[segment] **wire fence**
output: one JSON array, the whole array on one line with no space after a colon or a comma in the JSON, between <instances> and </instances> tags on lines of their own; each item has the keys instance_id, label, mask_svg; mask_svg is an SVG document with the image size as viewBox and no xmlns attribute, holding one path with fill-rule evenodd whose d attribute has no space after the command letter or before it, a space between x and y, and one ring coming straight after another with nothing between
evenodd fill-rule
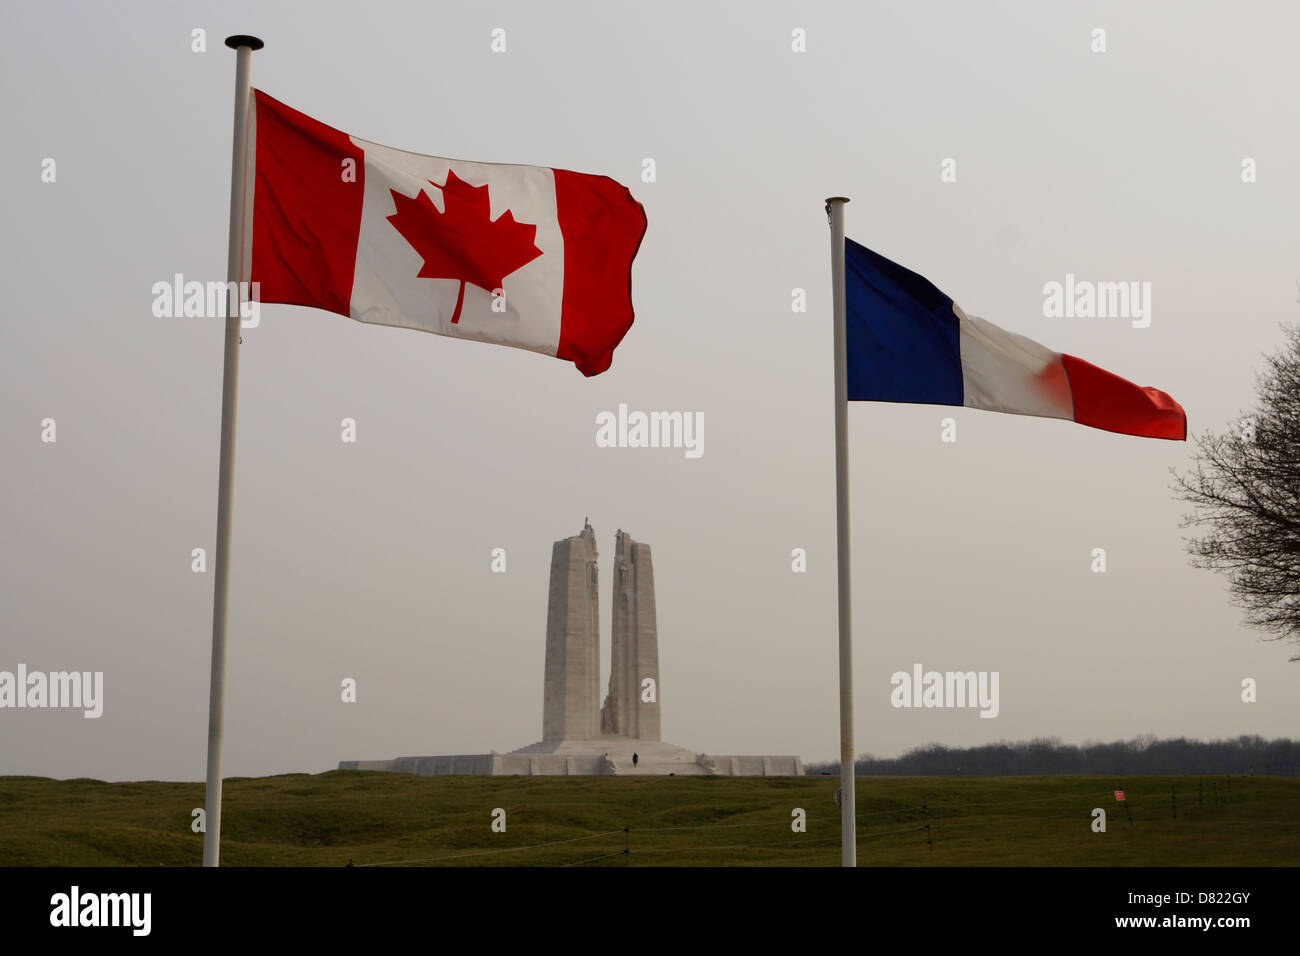
<instances>
[{"instance_id":1,"label":"wire fence","mask_svg":"<svg viewBox=\"0 0 1300 956\"><path fill-rule=\"evenodd\" d=\"M914 862L926 862L920 855L938 848L955 850L1027 834L1043 835L1066 826L1095 829L1096 807L1106 808L1110 826L1136 827L1201 816L1251 798L1253 778L1233 796L1231 777L1224 780L1198 778L1195 785L1172 783L1167 798L1149 789L1147 781L1139 794L1117 784L1113 790L1088 789L1025 799L929 803L930 793L923 793L923 804L857 812L859 845L884 838L900 838L891 845L919 854ZM719 855L727 857L726 865L754 865L743 860L749 851L795 849L815 851L766 861L780 865L830 862L831 848L840 843L838 814L811 818L805 814L757 822L628 827L596 831L569 838L496 849L473 849L419 858L351 864L360 867L445 865L472 859L521 855L512 865L570 866L634 866L639 858L652 865L678 854L703 854L705 865L722 865ZM763 828L784 828L792 832L792 839L754 841L743 838ZM1300 819L1227 821L1237 826L1300 827ZM554 850L563 846L586 852L575 860L553 860ZM671 834L698 834L700 838L681 846L662 843ZM606 845L583 848L575 845L604 840ZM969 819L968 811L989 811L977 819ZM712 832L725 839L712 842L705 839ZM1048 804L1075 803L1059 810ZM1025 816L1040 807L1047 813ZM544 851L547 859L536 859Z\"/></svg>"}]
</instances>

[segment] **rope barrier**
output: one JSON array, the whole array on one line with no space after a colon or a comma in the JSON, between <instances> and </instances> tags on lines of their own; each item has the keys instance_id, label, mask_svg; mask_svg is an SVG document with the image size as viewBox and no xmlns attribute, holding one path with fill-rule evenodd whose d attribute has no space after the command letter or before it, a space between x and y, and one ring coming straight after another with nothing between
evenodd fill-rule
<instances>
[{"instance_id":1,"label":"rope barrier","mask_svg":"<svg viewBox=\"0 0 1300 956\"><path fill-rule=\"evenodd\" d=\"M984 803L954 804L939 804L931 806L930 810L948 808L971 807L1010 806L1082 797L1105 796L1113 796L1112 791L1087 791L1078 793L1057 795L1051 797L1039 798L1017 801L999 801Z\"/></svg>"}]
</instances>

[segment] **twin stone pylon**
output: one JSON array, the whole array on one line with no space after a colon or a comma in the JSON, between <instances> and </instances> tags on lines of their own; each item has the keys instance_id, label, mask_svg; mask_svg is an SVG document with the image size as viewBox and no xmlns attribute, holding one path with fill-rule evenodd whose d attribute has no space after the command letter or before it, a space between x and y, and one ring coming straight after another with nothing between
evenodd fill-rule
<instances>
[{"instance_id":1,"label":"twin stone pylon","mask_svg":"<svg viewBox=\"0 0 1300 956\"><path fill-rule=\"evenodd\" d=\"M462 754L340 761L340 769L400 772L425 776L451 774L524 775L803 775L799 756L713 756L661 741L659 662L653 569L650 548L618 530L614 553L612 619L612 659L607 693L602 706L599 694L600 659L598 557L594 530L586 521L580 534L553 543L546 632L542 741L506 753Z\"/></svg>"},{"instance_id":2,"label":"twin stone pylon","mask_svg":"<svg viewBox=\"0 0 1300 956\"><path fill-rule=\"evenodd\" d=\"M593 528L585 521L581 534L554 542L549 589L543 711L543 743L557 744L563 741L595 741L603 737L619 737L656 742L661 740L658 644L651 549L619 529L615 543L610 678L603 706L599 703L599 620L598 555Z\"/></svg>"}]
</instances>

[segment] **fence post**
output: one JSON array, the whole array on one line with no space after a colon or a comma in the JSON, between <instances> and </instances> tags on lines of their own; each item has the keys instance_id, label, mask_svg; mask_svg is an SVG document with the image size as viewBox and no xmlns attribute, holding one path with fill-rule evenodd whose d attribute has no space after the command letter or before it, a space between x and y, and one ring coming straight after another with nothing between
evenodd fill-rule
<instances>
[{"instance_id":1,"label":"fence post","mask_svg":"<svg viewBox=\"0 0 1300 956\"><path fill-rule=\"evenodd\" d=\"M925 828L927 835L927 845L930 850L933 850L931 830L928 808L928 794L923 792L923 807L925 818Z\"/></svg>"}]
</instances>

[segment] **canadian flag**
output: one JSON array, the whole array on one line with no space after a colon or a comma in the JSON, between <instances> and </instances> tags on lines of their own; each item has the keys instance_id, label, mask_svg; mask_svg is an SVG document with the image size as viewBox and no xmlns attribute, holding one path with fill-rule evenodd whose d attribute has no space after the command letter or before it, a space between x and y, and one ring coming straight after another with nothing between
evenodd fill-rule
<instances>
[{"instance_id":1,"label":"canadian flag","mask_svg":"<svg viewBox=\"0 0 1300 956\"><path fill-rule=\"evenodd\" d=\"M242 277L260 284L260 302L314 306L359 320L527 349L574 362L583 375L596 375L609 367L613 351L633 323L630 270L647 225L644 210L624 186L607 177L534 166L478 163L420 155L368 142L325 125L253 89L245 161Z\"/></svg>"}]
</instances>

